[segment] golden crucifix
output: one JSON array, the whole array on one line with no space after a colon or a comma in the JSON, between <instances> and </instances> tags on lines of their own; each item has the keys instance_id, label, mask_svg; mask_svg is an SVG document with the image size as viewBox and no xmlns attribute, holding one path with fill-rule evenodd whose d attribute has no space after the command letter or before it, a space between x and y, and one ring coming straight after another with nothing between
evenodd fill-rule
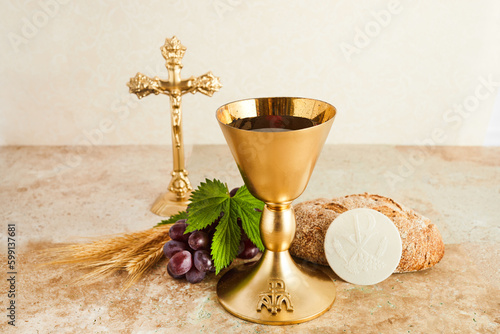
<instances>
[{"instance_id":1,"label":"golden crucifix","mask_svg":"<svg viewBox=\"0 0 500 334\"><path fill-rule=\"evenodd\" d=\"M211 96L222 87L220 83L219 78L214 76L211 71L201 76L182 80L180 76L180 72L183 66L182 61L186 49L175 36L167 39L161 49L162 54L166 61L166 67L168 71L168 80L161 80L156 76L152 79L138 72L135 77L130 79L128 85L130 93L134 93L140 99L152 93L156 95L163 94L170 96L171 106L172 144L174 169L172 173L172 178L168 187L168 192L160 196L156 201L151 209L152 212L161 216L170 216L180 211L185 210L189 202L189 198L192 187L188 178L188 173L185 167L184 149L182 133L182 124L181 99L183 94L200 92L206 95Z\"/></svg>"}]
</instances>

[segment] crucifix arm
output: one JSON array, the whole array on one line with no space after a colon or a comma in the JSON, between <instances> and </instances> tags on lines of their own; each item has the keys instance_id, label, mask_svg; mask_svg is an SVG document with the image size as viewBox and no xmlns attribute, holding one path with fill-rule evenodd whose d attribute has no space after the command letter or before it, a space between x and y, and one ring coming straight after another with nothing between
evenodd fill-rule
<instances>
[{"instance_id":1,"label":"crucifix arm","mask_svg":"<svg viewBox=\"0 0 500 334\"><path fill-rule=\"evenodd\" d=\"M152 93L156 95L161 94L168 94L163 87L162 82L158 77L150 78L141 73L137 73L135 77L131 78L127 85L129 88L130 93L136 94L138 97L140 99Z\"/></svg>"},{"instance_id":2,"label":"crucifix arm","mask_svg":"<svg viewBox=\"0 0 500 334\"><path fill-rule=\"evenodd\" d=\"M210 71L205 74L196 78L191 77L188 81L189 81L189 89L185 92L189 92L193 93L199 92L207 96L211 96L221 88L220 79L213 75L214 74Z\"/></svg>"},{"instance_id":3,"label":"crucifix arm","mask_svg":"<svg viewBox=\"0 0 500 334\"><path fill-rule=\"evenodd\" d=\"M177 84L173 84L169 81L165 81L158 78L159 77L150 78L141 73L137 73L135 77L131 78L127 85L129 88L130 93L136 94L140 99L153 93L156 95L161 94L170 95L174 91L180 91L182 95L189 92L194 93L199 92L208 96L211 96L221 88L220 79L214 76L212 72L207 72L207 73L196 78L192 77L186 80L183 80Z\"/></svg>"}]
</instances>

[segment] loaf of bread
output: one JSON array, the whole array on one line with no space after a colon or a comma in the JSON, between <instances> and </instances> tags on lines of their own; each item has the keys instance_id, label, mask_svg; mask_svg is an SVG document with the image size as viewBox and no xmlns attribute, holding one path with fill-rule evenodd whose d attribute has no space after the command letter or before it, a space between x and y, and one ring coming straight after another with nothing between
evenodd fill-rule
<instances>
[{"instance_id":1,"label":"loaf of bread","mask_svg":"<svg viewBox=\"0 0 500 334\"><path fill-rule=\"evenodd\" d=\"M416 271L430 268L440 261L444 254L444 244L440 233L436 226L427 218L407 208L387 197L365 193L345 196L340 198L328 199L318 199L297 204L295 210L297 225L295 237L290 249L291 255L322 265L328 265L324 251L324 240L326 232L331 222L343 212L357 208L368 208L376 210L390 218L400 232L402 243L402 256L399 264L395 271L397 273Z\"/></svg>"}]
</instances>

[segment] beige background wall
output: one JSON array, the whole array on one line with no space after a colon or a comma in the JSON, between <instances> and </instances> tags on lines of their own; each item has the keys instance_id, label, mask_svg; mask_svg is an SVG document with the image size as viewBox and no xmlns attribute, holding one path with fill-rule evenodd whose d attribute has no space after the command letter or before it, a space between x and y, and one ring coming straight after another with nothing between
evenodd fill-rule
<instances>
[{"instance_id":1,"label":"beige background wall","mask_svg":"<svg viewBox=\"0 0 500 334\"><path fill-rule=\"evenodd\" d=\"M150 96L140 101L129 93L125 83L139 71L151 76L167 76L160 50L165 38L176 35L187 48L182 76L200 75L210 70L221 79L224 87L211 98L198 94L185 96L183 103L186 143L225 143L214 117L215 108L227 102L247 97L285 95L313 97L330 102L338 108L339 114L329 139L329 143L359 143L484 145L488 127L491 141L499 136L498 125L491 120L500 81L500 2L495 0L477 2L464 0L426 1L246 1L239 0L187 1L90 1L63 0L11 1L1 3L0 78L0 145L147 144L170 144L169 100L163 96Z\"/></svg>"}]
</instances>

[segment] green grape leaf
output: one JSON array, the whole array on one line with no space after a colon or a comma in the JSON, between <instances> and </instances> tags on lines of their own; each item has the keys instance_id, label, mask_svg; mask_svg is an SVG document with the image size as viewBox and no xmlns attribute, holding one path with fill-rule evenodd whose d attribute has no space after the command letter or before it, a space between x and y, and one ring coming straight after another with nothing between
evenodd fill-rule
<instances>
[{"instance_id":1,"label":"green grape leaf","mask_svg":"<svg viewBox=\"0 0 500 334\"><path fill-rule=\"evenodd\" d=\"M224 215L218 224L212 242L211 254L213 259L217 274L224 268L228 266L237 255L241 237L241 232L236 220L232 220L230 214L224 214ZM227 207L225 212L231 212L231 201L227 201Z\"/></svg>"},{"instance_id":2,"label":"green grape leaf","mask_svg":"<svg viewBox=\"0 0 500 334\"><path fill-rule=\"evenodd\" d=\"M168 224L172 224L179 220L188 218L188 215L186 211L182 211L170 217L166 220L163 220L155 225L154 227L156 227Z\"/></svg>"},{"instance_id":3,"label":"green grape leaf","mask_svg":"<svg viewBox=\"0 0 500 334\"><path fill-rule=\"evenodd\" d=\"M186 233L202 229L213 223L218 218L222 212L226 212L226 206L230 198L227 186L218 180L214 179L213 181L206 179L205 183L202 182L196 190L192 192L190 199L191 202L188 207L188 226L186 230Z\"/></svg>"},{"instance_id":4,"label":"green grape leaf","mask_svg":"<svg viewBox=\"0 0 500 334\"><path fill-rule=\"evenodd\" d=\"M231 201L236 204L231 206L232 211L232 216L239 217L241 218L243 229L252 242L262 251L264 251L264 246L261 239L259 222L264 205L264 203L251 195L246 186L241 186ZM261 210L259 212L255 209Z\"/></svg>"},{"instance_id":5,"label":"green grape leaf","mask_svg":"<svg viewBox=\"0 0 500 334\"><path fill-rule=\"evenodd\" d=\"M228 187L217 179L211 180L207 179L200 184L197 189L192 192L188 209L188 225L186 233L202 229L210 225L220 217L221 213L223 214L216 228L212 241L211 252L216 269L216 274L229 265L237 255L238 250L241 239L241 231L238 225L238 218L241 219L243 229L250 239L260 250L265 250L260 235L260 230L259 225L261 213L264 203L252 196L245 186L240 187L234 196L230 197Z\"/></svg>"}]
</instances>

